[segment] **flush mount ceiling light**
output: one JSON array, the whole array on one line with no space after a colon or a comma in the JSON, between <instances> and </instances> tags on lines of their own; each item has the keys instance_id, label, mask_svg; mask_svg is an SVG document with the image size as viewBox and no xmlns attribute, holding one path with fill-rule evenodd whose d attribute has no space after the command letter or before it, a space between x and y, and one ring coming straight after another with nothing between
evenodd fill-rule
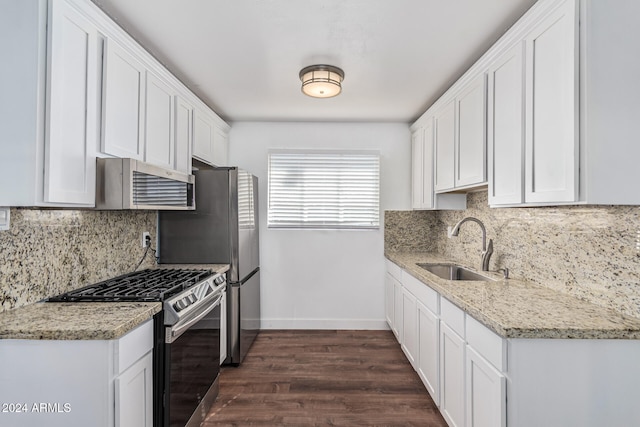
<instances>
[{"instance_id":1,"label":"flush mount ceiling light","mask_svg":"<svg viewBox=\"0 0 640 427\"><path fill-rule=\"evenodd\" d=\"M343 70L335 66L319 64L320 65L312 65L304 68L300 71L299 76L302 82L302 92L309 96L319 98L331 98L341 93L341 83L344 78L344 74Z\"/></svg>"}]
</instances>

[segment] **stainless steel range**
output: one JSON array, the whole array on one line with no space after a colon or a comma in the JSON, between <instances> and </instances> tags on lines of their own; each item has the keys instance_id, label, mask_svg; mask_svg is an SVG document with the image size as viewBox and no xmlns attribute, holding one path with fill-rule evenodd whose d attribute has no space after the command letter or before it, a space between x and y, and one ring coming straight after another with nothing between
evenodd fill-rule
<instances>
[{"instance_id":1,"label":"stainless steel range","mask_svg":"<svg viewBox=\"0 0 640 427\"><path fill-rule=\"evenodd\" d=\"M157 269L130 273L50 298L51 302L116 302L120 301L163 302L163 309L154 319L154 426L199 426L218 393L220 349L220 303L226 284L225 276L209 270Z\"/></svg>"}]
</instances>

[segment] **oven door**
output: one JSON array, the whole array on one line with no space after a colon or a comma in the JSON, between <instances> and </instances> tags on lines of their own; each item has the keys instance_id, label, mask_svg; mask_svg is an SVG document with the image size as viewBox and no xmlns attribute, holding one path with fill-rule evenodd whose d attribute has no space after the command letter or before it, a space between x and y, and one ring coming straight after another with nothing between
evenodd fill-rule
<instances>
[{"instance_id":1,"label":"oven door","mask_svg":"<svg viewBox=\"0 0 640 427\"><path fill-rule=\"evenodd\" d=\"M211 302L174 325L165 327L164 427L200 426L208 410L217 397L220 353L220 301L223 293L219 293Z\"/></svg>"}]
</instances>

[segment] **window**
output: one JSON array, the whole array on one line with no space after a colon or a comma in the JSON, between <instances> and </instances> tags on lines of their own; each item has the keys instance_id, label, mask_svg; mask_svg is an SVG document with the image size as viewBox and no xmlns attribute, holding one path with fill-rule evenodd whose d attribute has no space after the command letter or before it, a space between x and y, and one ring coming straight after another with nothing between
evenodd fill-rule
<instances>
[{"instance_id":1,"label":"window","mask_svg":"<svg viewBox=\"0 0 640 427\"><path fill-rule=\"evenodd\" d=\"M308 151L295 151L285 150L269 152L269 178L268 226L272 228L325 228L336 229L340 228L363 229L379 227L379 154L374 152Z\"/></svg>"}]
</instances>

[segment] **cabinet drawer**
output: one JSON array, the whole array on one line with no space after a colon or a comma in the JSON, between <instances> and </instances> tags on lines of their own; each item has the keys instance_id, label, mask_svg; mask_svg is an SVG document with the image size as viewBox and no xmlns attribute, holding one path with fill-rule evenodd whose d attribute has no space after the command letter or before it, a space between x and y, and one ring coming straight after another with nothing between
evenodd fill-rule
<instances>
[{"instance_id":1,"label":"cabinet drawer","mask_svg":"<svg viewBox=\"0 0 640 427\"><path fill-rule=\"evenodd\" d=\"M440 314L441 320L445 322L450 328L463 338L465 338L465 316L463 311L445 298L441 298L440 305Z\"/></svg>"},{"instance_id":2,"label":"cabinet drawer","mask_svg":"<svg viewBox=\"0 0 640 427\"><path fill-rule=\"evenodd\" d=\"M392 262L386 259L385 258L386 271L392 276L399 281L403 280L401 278L402 270L399 266Z\"/></svg>"},{"instance_id":3,"label":"cabinet drawer","mask_svg":"<svg viewBox=\"0 0 640 427\"><path fill-rule=\"evenodd\" d=\"M121 373L153 348L153 318L144 323L117 340L116 347L116 353L114 370L116 374Z\"/></svg>"},{"instance_id":4,"label":"cabinet drawer","mask_svg":"<svg viewBox=\"0 0 640 427\"><path fill-rule=\"evenodd\" d=\"M506 372L506 349L505 340L490 330L472 317L468 315L466 317L466 337L468 344L472 347L483 357L493 365L500 371Z\"/></svg>"},{"instance_id":5,"label":"cabinet drawer","mask_svg":"<svg viewBox=\"0 0 640 427\"><path fill-rule=\"evenodd\" d=\"M439 314L439 306L438 302L439 296L437 292L422 282L403 270L401 283L425 306L435 314Z\"/></svg>"}]
</instances>

